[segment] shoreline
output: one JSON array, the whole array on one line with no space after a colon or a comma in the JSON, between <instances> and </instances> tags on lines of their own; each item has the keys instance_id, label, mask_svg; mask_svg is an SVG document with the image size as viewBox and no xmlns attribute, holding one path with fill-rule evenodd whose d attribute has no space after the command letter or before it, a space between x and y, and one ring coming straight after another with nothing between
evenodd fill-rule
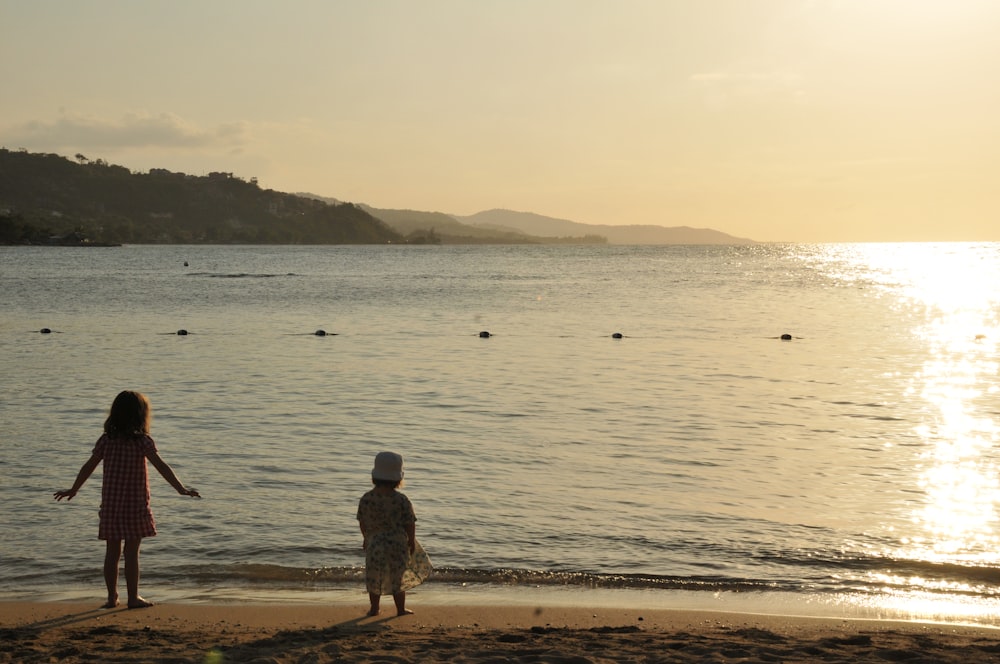
<instances>
[{"instance_id":1,"label":"shoreline","mask_svg":"<svg viewBox=\"0 0 1000 664\"><path fill-rule=\"evenodd\" d=\"M436 583L431 581L408 593L408 604L414 607L469 606L486 606L516 609L528 607L615 609L638 608L649 611L692 611L799 618L930 623L946 625L992 628L1000 627L1000 600L915 592L874 595L868 593L712 592L677 590L613 589L558 585L517 585ZM361 584L318 585L310 588L258 585L190 586L158 583L154 581L145 586L144 595L159 604L182 605L344 607L366 602L367 596ZM53 586L0 592L0 603L39 603L86 604L96 602L103 596L95 584L66 587Z\"/></svg>"},{"instance_id":2,"label":"shoreline","mask_svg":"<svg viewBox=\"0 0 1000 664\"><path fill-rule=\"evenodd\" d=\"M136 662L159 661L223 662L257 661L364 662L376 661L417 662L435 661L492 662L642 662L652 657L677 662L727 660L802 662L904 661L969 662L1000 655L1000 630L995 628L907 621L780 616L703 610L550 606L493 606L478 604L412 604L415 615L396 617L390 603L383 602L383 615L366 618L367 603L360 597L355 604L159 604L147 609L98 609L99 602L0 602L0 662L95 661Z\"/></svg>"}]
</instances>

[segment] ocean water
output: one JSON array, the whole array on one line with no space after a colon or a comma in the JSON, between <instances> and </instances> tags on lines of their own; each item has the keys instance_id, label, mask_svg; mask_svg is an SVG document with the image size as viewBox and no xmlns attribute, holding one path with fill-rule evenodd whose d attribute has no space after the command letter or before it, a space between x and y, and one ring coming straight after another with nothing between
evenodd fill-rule
<instances>
[{"instance_id":1,"label":"ocean water","mask_svg":"<svg viewBox=\"0 0 1000 664\"><path fill-rule=\"evenodd\" d=\"M143 593L164 601L364 602L363 558L355 511L377 451L394 449L406 458L406 486L418 516L417 534L436 566L431 580L412 592L414 604L459 601L645 605L958 621L1000 625L1000 356L1000 244L900 244L625 247L303 247L129 246L114 248L0 247L0 599L102 599L102 543L96 539L100 470L71 503L55 503L52 492L69 487L98 437L111 400L122 388L146 392L153 405L152 433L163 457L203 499L180 498L151 468L152 500L160 534L142 544Z\"/></svg>"}]
</instances>

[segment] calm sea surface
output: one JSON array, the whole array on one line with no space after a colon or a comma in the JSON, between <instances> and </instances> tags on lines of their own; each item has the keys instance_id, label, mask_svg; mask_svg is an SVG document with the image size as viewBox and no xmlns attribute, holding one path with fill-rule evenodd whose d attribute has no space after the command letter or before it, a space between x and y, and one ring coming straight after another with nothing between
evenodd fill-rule
<instances>
[{"instance_id":1,"label":"calm sea surface","mask_svg":"<svg viewBox=\"0 0 1000 664\"><path fill-rule=\"evenodd\" d=\"M417 534L438 570L412 601L612 603L956 620L1000 625L1000 244L907 244L620 247L279 247L132 246L87 249L0 247L0 599L102 599L102 543L96 539L100 470L71 503L55 503L51 493L68 487L98 438L108 407L120 389L143 390L153 402L153 438L184 482L202 491L202 501L179 497L151 468L152 498L160 535L143 543L143 591L154 600L364 602L362 544L354 514L376 453L387 448L405 456L407 493L418 512Z\"/></svg>"}]
</instances>

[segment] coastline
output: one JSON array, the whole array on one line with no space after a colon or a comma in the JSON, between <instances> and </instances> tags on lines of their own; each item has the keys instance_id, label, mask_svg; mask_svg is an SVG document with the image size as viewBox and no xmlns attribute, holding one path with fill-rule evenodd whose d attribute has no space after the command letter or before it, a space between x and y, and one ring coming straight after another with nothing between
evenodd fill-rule
<instances>
[{"instance_id":1,"label":"coastline","mask_svg":"<svg viewBox=\"0 0 1000 664\"><path fill-rule=\"evenodd\" d=\"M664 610L844 620L934 623L1000 629L1000 601L938 593L852 593L730 592L593 588L569 585L548 585L439 583L433 580L408 593L408 606L415 607L480 606L522 608L536 607L610 609L640 608L649 611ZM175 605L272 606L352 606L367 601L362 584L318 584L308 587L288 587L281 584L235 584L200 586L150 581L143 594L159 604ZM101 596L94 584L62 586L48 585L0 592L0 603L91 604Z\"/></svg>"},{"instance_id":2,"label":"coastline","mask_svg":"<svg viewBox=\"0 0 1000 664\"><path fill-rule=\"evenodd\" d=\"M970 662L1000 655L1000 629L937 623L783 616L696 610L565 606L412 605L416 614L399 618L386 603L380 616L368 618L364 600L352 604L159 604L147 609L97 609L98 602L0 602L0 662L169 661L202 662L361 662L384 661L407 662L447 661L482 662L598 662L660 661L685 662L725 660L803 662L822 660L828 662L901 661Z\"/></svg>"}]
</instances>

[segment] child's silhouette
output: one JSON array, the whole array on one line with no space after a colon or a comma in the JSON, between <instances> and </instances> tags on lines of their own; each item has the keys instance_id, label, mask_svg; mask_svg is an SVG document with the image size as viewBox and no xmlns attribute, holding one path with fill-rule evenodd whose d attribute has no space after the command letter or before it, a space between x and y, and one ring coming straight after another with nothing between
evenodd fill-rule
<instances>
[{"instance_id":1,"label":"child's silhouette","mask_svg":"<svg viewBox=\"0 0 1000 664\"><path fill-rule=\"evenodd\" d=\"M431 571L430 561L415 537L415 514L409 499L397 490L403 479L402 456L391 452L382 452L377 455L372 473L374 488L363 495L360 501L357 516L364 540L363 545L366 555L366 585L370 601L369 616L379 615L381 594L392 594L398 615L413 614L405 606L406 590L422 583Z\"/></svg>"},{"instance_id":2,"label":"child's silhouette","mask_svg":"<svg viewBox=\"0 0 1000 664\"><path fill-rule=\"evenodd\" d=\"M125 571L129 608L143 608L153 605L138 594L139 574L139 550L142 538L156 535L155 523L150 505L147 459L179 494L200 498L198 491L184 486L167 463L160 458L155 443L149 435L150 421L150 403L145 395L132 391L123 391L116 396L104 425L104 433L97 442L91 456L81 468L71 489L53 493L56 500L71 500L100 463L104 463L98 538L106 540L104 570L108 599L103 608L112 608L118 605L118 570L124 541Z\"/></svg>"}]
</instances>

